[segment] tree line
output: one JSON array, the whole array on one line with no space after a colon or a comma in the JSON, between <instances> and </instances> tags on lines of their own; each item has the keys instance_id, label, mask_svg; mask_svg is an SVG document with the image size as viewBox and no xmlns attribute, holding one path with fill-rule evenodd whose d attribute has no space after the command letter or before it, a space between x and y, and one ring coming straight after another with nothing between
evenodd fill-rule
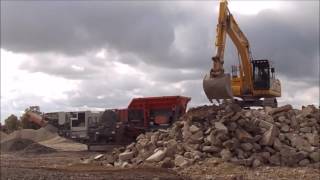
<instances>
[{"instance_id":1,"label":"tree line","mask_svg":"<svg viewBox=\"0 0 320 180\"><path fill-rule=\"evenodd\" d=\"M34 106L27 108L24 112L21 117L18 118L16 115L12 114L5 119L4 124L0 123L0 130L6 133L10 133L16 130L23 129L38 129L42 127L37 124L33 123L28 120L28 116L27 112L29 111L35 112L39 114L41 114L40 109L38 106L35 111L33 109L37 106Z\"/></svg>"}]
</instances>

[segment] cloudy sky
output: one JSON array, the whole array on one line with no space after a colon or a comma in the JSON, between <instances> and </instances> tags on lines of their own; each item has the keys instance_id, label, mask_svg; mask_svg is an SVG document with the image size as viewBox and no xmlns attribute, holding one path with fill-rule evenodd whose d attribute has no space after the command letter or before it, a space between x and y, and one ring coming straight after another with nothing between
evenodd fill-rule
<instances>
[{"instance_id":1,"label":"cloudy sky","mask_svg":"<svg viewBox=\"0 0 320 180\"><path fill-rule=\"evenodd\" d=\"M191 96L192 100L190 106L209 104L202 89L202 77L209 71L214 50L215 26L217 21L218 1L151 1L110 2L96 1L92 2L80 1L65 2L61 1L28 1L1 1L1 121L12 113L18 115L30 105L39 105L44 112L86 109L97 110L107 108L126 107L133 97L148 96L177 95ZM290 103L297 107L308 104L319 104L319 1L251 1L231 1L228 6L251 43L253 57L259 59L269 58L276 68L277 74L282 83L283 95L278 101L280 105ZM237 62L237 53L233 45L228 40L225 60L227 69Z\"/></svg>"}]
</instances>

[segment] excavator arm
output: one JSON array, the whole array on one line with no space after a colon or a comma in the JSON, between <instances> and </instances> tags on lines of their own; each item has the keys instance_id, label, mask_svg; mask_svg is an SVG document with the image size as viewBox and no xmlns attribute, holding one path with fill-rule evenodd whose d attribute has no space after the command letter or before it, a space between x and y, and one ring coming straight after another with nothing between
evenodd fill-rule
<instances>
[{"instance_id":1,"label":"excavator arm","mask_svg":"<svg viewBox=\"0 0 320 180\"><path fill-rule=\"evenodd\" d=\"M253 58L251 58L249 42L244 34L236 22L233 16L228 11L227 18L227 32L232 41L235 45L239 53L241 62L240 65L241 70L242 74L240 74L241 78L244 82L243 83L243 87L246 89L242 90L246 93L252 93L253 89L252 70L251 62L249 61Z\"/></svg>"},{"instance_id":2,"label":"excavator arm","mask_svg":"<svg viewBox=\"0 0 320 180\"><path fill-rule=\"evenodd\" d=\"M228 74L224 74L224 54L227 34L229 36L236 47L240 56L241 61L240 68L240 75L243 82L243 90L245 94L251 94L253 89L252 78L252 67L250 63L250 48L249 43L246 37L236 22L234 18L230 12L227 5L227 0L221 0L220 2L218 23L216 30L216 52L214 57L212 58L213 62L213 66L209 74L206 75L203 82L203 88L208 98L212 103L212 99L226 99L233 98L230 75Z\"/></svg>"}]
</instances>

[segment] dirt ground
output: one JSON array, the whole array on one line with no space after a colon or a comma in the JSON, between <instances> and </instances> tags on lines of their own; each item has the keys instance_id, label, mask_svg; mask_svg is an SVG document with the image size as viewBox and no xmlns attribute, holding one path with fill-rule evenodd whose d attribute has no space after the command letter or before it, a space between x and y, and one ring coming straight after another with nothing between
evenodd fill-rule
<instances>
[{"instance_id":1,"label":"dirt ground","mask_svg":"<svg viewBox=\"0 0 320 180\"><path fill-rule=\"evenodd\" d=\"M270 180L320 180L320 170L312 167L290 167L268 166L263 166L255 168L246 167L229 163L222 162L222 160L217 158L216 159L212 158L212 159L205 160L202 164L196 164L192 166L179 170L178 169L179 174L189 177L192 179L203 179L226 180L224 179L237 180Z\"/></svg>"},{"instance_id":2,"label":"dirt ground","mask_svg":"<svg viewBox=\"0 0 320 180\"><path fill-rule=\"evenodd\" d=\"M147 167L133 168L124 168L122 169L102 166L99 162L87 164L81 164L81 158L86 159L99 153L87 152L55 152L55 153L36 155L27 155L21 156L18 154L1 154L1 179L44 179L48 180L65 179L107 179L126 180L163 179L173 180L188 179L187 177L183 177L174 171L173 170Z\"/></svg>"},{"instance_id":3,"label":"dirt ground","mask_svg":"<svg viewBox=\"0 0 320 180\"><path fill-rule=\"evenodd\" d=\"M83 152L55 152L47 154L42 154L38 155L32 154L22 155L18 153L4 154L0 154L1 162L1 179L55 179L111 179L122 180L159 179L206 179L223 180L228 179L232 180L253 179L276 179L287 180L292 179L315 180L319 179L320 175L319 169L305 167L303 168L273 167L267 167L265 166L254 169L236 165L229 163L223 163L218 159L212 159L205 161L201 164L197 164L183 169L178 169L172 170L168 169L147 167L127 168L119 168L107 167L103 165L98 161L88 164L81 163L81 159L88 159L88 158L98 154L99 153L82 151Z\"/></svg>"}]
</instances>

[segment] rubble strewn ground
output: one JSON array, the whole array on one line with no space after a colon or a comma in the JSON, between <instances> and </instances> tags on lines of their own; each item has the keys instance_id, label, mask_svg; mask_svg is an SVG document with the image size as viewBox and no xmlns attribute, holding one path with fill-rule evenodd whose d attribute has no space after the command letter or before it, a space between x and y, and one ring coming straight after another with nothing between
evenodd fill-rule
<instances>
[{"instance_id":1,"label":"rubble strewn ground","mask_svg":"<svg viewBox=\"0 0 320 180\"><path fill-rule=\"evenodd\" d=\"M125 147L115 148L104 154L84 151L68 152L59 149L67 143L68 149L72 150L78 144L69 142L56 136L39 142L34 146L43 145L58 151L47 154L30 153L14 154L1 153L1 173L3 178L20 179L37 179L41 178L56 179L108 179L302 179L307 180L316 179L320 176L319 147L319 133L320 129L319 108L310 105L302 108L301 110L293 109L291 105L287 105L277 108L251 109L241 109L238 105L228 103L218 106L204 106L191 109L179 121L175 122L171 128L143 134L137 137L136 142Z\"/></svg>"},{"instance_id":2,"label":"rubble strewn ground","mask_svg":"<svg viewBox=\"0 0 320 180\"><path fill-rule=\"evenodd\" d=\"M172 128L165 130L159 130L155 132L143 134L137 137L137 142L130 144L124 149L118 149L113 152L113 161L108 162L112 165L118 167L129 167L133 165L146 164L168 168L183 167L187 167L199 161L214 157L220 157L223 161L245 166L258 167L266 164L277 166L287 166L291 167L300 166L308 166L318 168L320 151L319 146L319 133L320 128L319 119L319 109L313 106L308 106L300 110L293 109L291 105L287 105L277 108L267 108L259 110L254 109L248 110L241 109L237 104L225 104L221 106L205 106L192 109L179 121L173 124Z\"/></svg>"},{"instance_id":3,"label":"rubble strewn ground","mask_svg":"<svg viewBox=\"0 0 320 180\"><path fill-rule=\"evenodd\" d=\"M219 158L209 158L203 161L200 161L190 166L184 168L174 169L140 166L142 167L120 168L107 166L103 161L94 160L87 164L82 163L87 159L91 159L99 153L86 151L80 152L58 152L46 154L29 154L21 156L16 154L1 154L1 179L46 179L50 180L63 179L106 179L125 180L158 179L162 180L167 179L177 179L214 180L233 180L237 179L252 180L260 179L267 180L288 180L295 179L312 180L319 179L319 170L313 168L307 167L263 166L256 168L241 166L231 163L225 163Z\"/></svg>"},{"instance_id":4,"label":"rubble strewn ground","mask_svg":"<svg viewBox=\"0 0 320 180\"><path fill-rule=\"evenodd\" d=\"M272 166L266 165L255 168L236 165L237 164L222 161L218 158L212 158L204 160L200 164L196 163L188 167L177 170L179 174L183 175L192 179L221 180L233 180L237 179L250 180L294 180L292 179L301 180L315 180L319 179L320 172L319 170L311 167L296 167L276 166Z\"/></svg>"}]
</instances>

